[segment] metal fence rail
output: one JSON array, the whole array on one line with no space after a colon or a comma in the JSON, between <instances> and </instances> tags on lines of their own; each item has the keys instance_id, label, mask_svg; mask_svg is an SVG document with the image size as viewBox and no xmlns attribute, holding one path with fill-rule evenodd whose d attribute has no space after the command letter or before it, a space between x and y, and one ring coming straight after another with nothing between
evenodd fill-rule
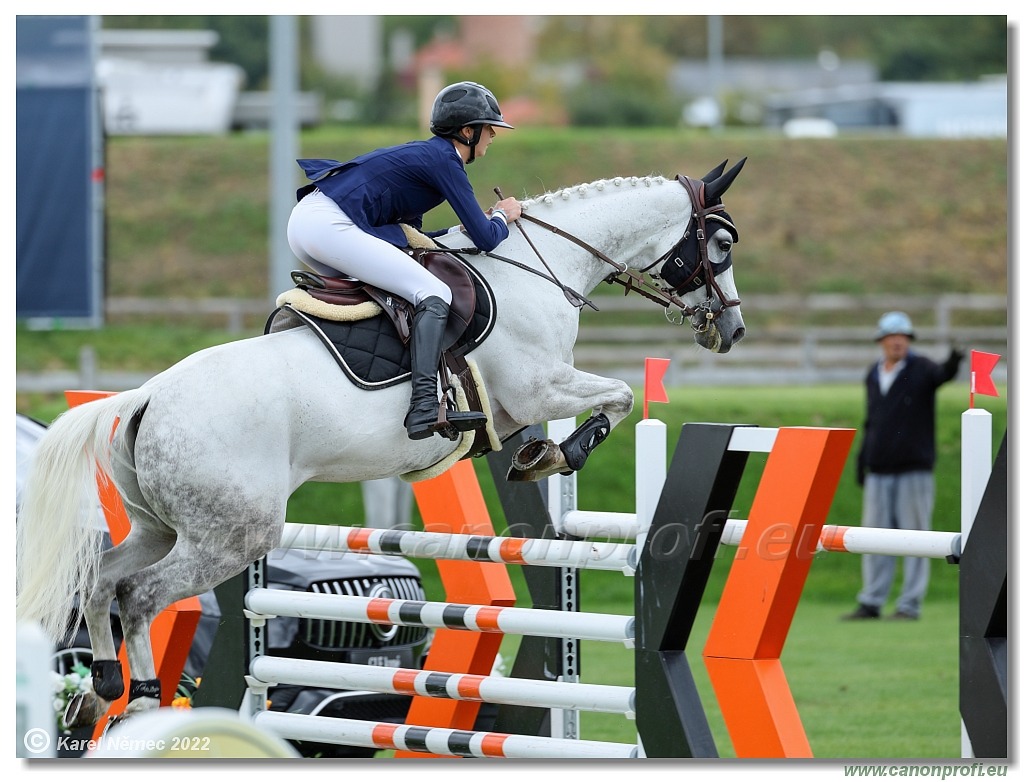
<instances>
[{"instance_id":1,"label":"metal fence rail","mask_svg":"<svg viewBox=\"0 0 1024 782\"><path fill-rule=\"evenodd\" d=\"M659 357L673 359L664 381L669 385L811 384L837 382L859 382L878 353L873 341L874 323L882 312L893 309L906 310L914 320L917 333L916 350L936 360L944 359L951 345L1008 355L1007 299L1005 295L952 293L935 296L816 294L806 296L766 294L743 296L743 307L748 327L744 341L728 354L716 356L695 346L688 328L662 321L656 307L640 297L601 296L594 299L602 312L584 314L574 355L577 367L638 385L642 383L644 357ZM266 300L213 298L201 299L108 298L107 321L160 319L201 321L241 336L259 333L273 306ZM154 373L124 373L97 367L94 350L84 347L75 370L41 373L16 373L17 392L53 392L71 388L122 390L140 385ZM1006 362L1000 362L993 375L998 382L1006 381ZM969 370L965 363L960 373L965 380Z\"/></svg>"}]
</instances>

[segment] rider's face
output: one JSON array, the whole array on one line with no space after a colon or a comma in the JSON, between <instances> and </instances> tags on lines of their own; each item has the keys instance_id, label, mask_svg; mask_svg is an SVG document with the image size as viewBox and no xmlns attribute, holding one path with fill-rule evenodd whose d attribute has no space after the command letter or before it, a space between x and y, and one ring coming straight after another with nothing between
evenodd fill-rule
<instances>
[{"instance_id":1,"label":"rider's face","mask_svg":"<svg viewBox=\"0 0 1024 782\"><path fill-rule=\"evenodd\" d=\"M480 138L475 149L475 157L479 158L485 155L490 144L494 139L496 135L494 128L490 125L483 125L480 130ZM474 129L470 126L462 130L467 140L472 138Z\"/></svg>"}]
</instances>

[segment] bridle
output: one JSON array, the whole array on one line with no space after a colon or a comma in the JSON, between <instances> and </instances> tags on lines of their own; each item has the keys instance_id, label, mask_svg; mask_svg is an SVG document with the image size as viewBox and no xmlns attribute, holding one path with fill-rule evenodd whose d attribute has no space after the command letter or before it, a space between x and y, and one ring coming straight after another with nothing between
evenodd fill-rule
<instances>
[{"instance_id":1,"label":"bridle","mask_svg":"<svg viewBox=\"0 0 1024 782\"><path fill-rule=\"evenodd\" d=\"M659 285L660 289L673 299L672 303L680 308L679 322L686 317L690 317L692 328L698 332L706 331L714 321L728 308L741 305L740 299L727 299L715 277L731 267L731 259L717 265L711 262L707 244L708 239L715 231L709 231L707 223L711 220L725 226L733 235L735 244L738 240L738 230L725 211L724 205L720 202L710 206L706 205L705 192L705 182L678 174L677 179L687 191L692 207L691 216L683 236L676 245L649 265L638 271L641 275L647 273L660 283L667 278L666 270L671 265L684 272L687 263L683 255L684 247L690 238L691 232L695 231L698 261L693 270L681 281L673 285ZM695 307L676 304L677 296L705 287L706 299ZM713 308L714 293L722 304L717 310ZM659 273L649 271L662 263ZM667 313L667 317L672 320L671 314Z\"/></svg>"}]
</instances>

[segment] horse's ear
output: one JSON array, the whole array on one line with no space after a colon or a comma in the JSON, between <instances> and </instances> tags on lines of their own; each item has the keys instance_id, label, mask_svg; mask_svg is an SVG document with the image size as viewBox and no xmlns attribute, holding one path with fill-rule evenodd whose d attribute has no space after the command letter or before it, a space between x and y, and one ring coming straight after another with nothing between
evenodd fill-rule
<instances>
[{"instance_id":1,"label":"horse's ear","mask_svg":"<svg viewBox=\"0 0 1024 782\"><path fill-rule=\"evenodd\" d=\"M745 156L731 169L726 174L721 174L711 182L706 181L705 196L705 203L710 204L719 201L730 186L743 167L747 159Z\"/></svg>"},{"instance_id":2,"label":"horse's ear","mask_svg":"<svg viewBox=\"0 0 1024 782\"><path fill-rule=\"evenodd\" d=\"M716 168L706 174L702 179L705 183L709 183L721 176L729 160L727 159L721 162Z\"/></svg>"}]
</instances>

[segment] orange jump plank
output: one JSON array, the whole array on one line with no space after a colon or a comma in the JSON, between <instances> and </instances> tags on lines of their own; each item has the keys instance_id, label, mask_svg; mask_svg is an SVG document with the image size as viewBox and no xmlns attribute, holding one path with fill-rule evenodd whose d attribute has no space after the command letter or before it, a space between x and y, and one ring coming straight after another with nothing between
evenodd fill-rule
<instances>
[{"instance_id":1,"label":"orange jump plank","mask_svg":"<svg viewBox=\"0 0 1024 782\"><path fill-rule=\"evenodd\" d=\"M438 477L414 483L412 487L422 518L425 531L456 534L475 534L493 536L495 532L471 461L463 460ZM445 588L444 602L479 605L513 606L517 599L505 564L495 563L437 560L438 571ZM425 665L428 670L486 675L491 673L503 636L499 633L477 633L460 630L437 629ZM472 730L481 703L415 696L408 713L407 724ZM398 751L396 757L430 757L422 753Z\"/></svg>"},{"instance_id":2,"label":"orange jump plank","mask_svg":"<svg viewBox=\"0 0 1024 782\"><path fill-rule=\"evenodd\" d=\"M705 663L738 757L811 757L811 751L779 659L800 598L831 503L856 431L849 429L781 428L767 462L704 649Z\"/></svg>"}]
</instances>

